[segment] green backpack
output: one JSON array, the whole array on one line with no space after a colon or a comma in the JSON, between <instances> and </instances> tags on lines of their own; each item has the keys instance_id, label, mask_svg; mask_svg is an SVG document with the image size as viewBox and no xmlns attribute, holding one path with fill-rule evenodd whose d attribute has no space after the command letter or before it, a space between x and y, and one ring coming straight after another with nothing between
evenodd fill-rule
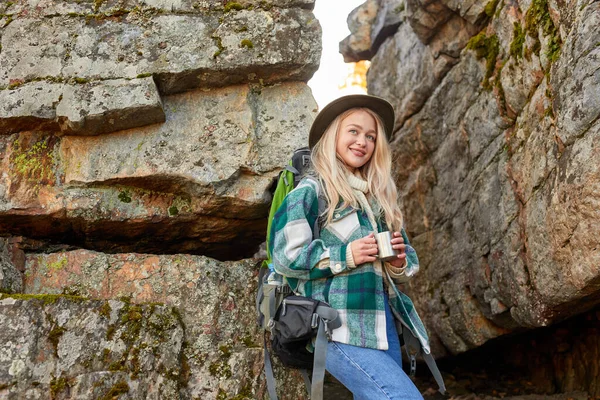
<instances>
[{"instance_id":1,"label":"green backpack","mask_svg":"<svg viewBox=\"0 0 600 400\"><path fill-rule=\"evenodd\" d=\"M269 396L272 400L276 400L275 383L270 354L267 348L266 332L270 332L273 337L279 333L274 331L279 316L277 312L286 297L293 294L291 289L282 276L278 275L274 270L272 263L272 253L269 247L271 230L271 226L274 216L287 194L295 188L303 177L310 163L310 151L308 147L303 147L295 151L289 163L279 176L270 209L267 231L267 259L263 261L260 269L258 288L256 298L257 324L264 330L263 344L264 348L264 366ZM298 354L291 354L291 358L305 359L298 363L310 365L300 367L299 365L287 364L280 358L285 366L300 369L306 385L308 392L313 400L319 400L323 398L323 380L325 372L325 361L327 337L331 334L331 330L339 326L339 322L336 311L324 304L314 310L315 314L325 322L324 328L320 327L316 340L315 352L314 361L311 353L307 360L306 350L298 349ZM326 201L320 195L319 200L319 215L325 210ZM313 369L312 382L308 375L307 369ZM315 233L318 237L319 232L318 225Z\"/></svg>"}]
</instances>

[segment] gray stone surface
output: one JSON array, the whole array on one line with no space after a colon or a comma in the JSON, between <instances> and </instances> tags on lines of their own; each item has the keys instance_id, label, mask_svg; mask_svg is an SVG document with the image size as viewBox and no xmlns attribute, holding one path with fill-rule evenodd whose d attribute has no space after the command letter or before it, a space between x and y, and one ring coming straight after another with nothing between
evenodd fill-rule
<instances>
[{"instance_id":1,"label":"gray stone surface","mask_svg":"<svg viewBox=\"0 0 600 400\"><path fill-rule=\"evenodd\" d=\"M0 58L0 87L7 87L12 82L25 82L38 78L103 80L107 79L134 78L148 74L153 74L161 93L175 93L199 87L213 87L251 81L270 83L285 80L308 80L317 68L320 55L320 27L312 12L298 8L265 10L260 9L233 11L226 13L164 14L154 9L136 8L115 17L58 16L38 19L22 17L16 18L3 30Z\"/></svg>"},{"instance_id":2,"label":"gray stone surface","mask_svg":"<svg viewBox=\"0 0 600 400\"><path fill-rule=\"evenodd\" d=\"M596 3L575 5L552 1L547 12L541 11L539 25L527 29L528 4L505 4L489 17L483 17L481 2L422 1L408 1L407 14L414 32L406 32L408 24L402 25L394 38L388 39L374 57L368 76L369 93L389 98L399 113L393 145L397 180L403 199L407 229L420 256L422 271L406 288L425 319L433 340L434 355L455 354L477 348L491 339L526 329L550 325L594 307L600 299L598 260L599 233L598 196L600 154L598 150L600 81L598 73L598 26L600 8ZM464 49L465 38L473 35L473 27L491 18L483 33L489 42L478 59L474 51ZM436 79L431 62L442 55L452 56L448 72ZM528 33L524 36L522 58L514 51L515 23ZM565 23L573 29L552 28L552 24ZM498 42L497 53L490 53L494 39ZM554 46L559 46L559 52L552 54ZM579 375L577 380L590 382Z\"/></svg>"},{"instance_id":3,"label":"gray stone surface","mask_svg":"<svg viewBox=\"0 0 600 400\"><path fill-rule=\"evenodd\" d=\"M396 127L400 128L409 117L419 111L443 77L457 60L444 54L434 58L430 48L422 44L408 24L402 24L394 36L385 42L372 60L372 64L367 73L368 93L380 95L396 104ZM407 85L406 82L415 82L411 85Z\"/></svg>"},{"instance_id":4,"label":"gray stone surface","mask_svg":"<svg viewBox=\"0 0 600 400\"><path fill-rule=\"evenodd\" d=\"M64 87L62 98L56 109L57 118L60 124L61 131L67 134L84 134L89 135L106 133L148 125L165 122L165 117L160 96L152 77L128 80L115 80L89 83L84 85L69 85Z\"/></svg>"},{"instance_id":5,"label":"gray stone surface","mask_svg":"<svg viewBox=\"0 0 600 400\"><path fill-rule=\"evenodd\" d=\"M376 21L379 5L377 0L368 0L356 8L350 13L347 19L347 23L351 34L339 43L339 48L340 52L343 56L345 62L356 62L362 60L370 60L372 55L371 48L372 41L371 32L372 26Z\"/></svg>"},{"instance_id":6,"label":"gray stone surface","mask_svg":"<svg viewBox=\"0 0 600 400\"><path fill-rule=\"evenodd\" d=\"M129 10L138 9L152 9L166 13L206 13L210 12L223 13L228 3L236 3L246 9L259 8L268 10L273 7L284 8L292 8L297 7L312 10L314 6L315 0L242 0L234 2L218 0L104 0L95 1L65 0L59 2L50 0L16 0L8 7L5 2L0 7L0 13L14 15L24 15L36 17L50 17L60 15L78 14L91 15L108 15L119 14ZM236 7L228 9L236 12Z\"/></svg>"},{"instance_id":7,"label":"gray stone surface","mask_svg":"<svg viewBox=\"0 0 600 400\"><path fill-rule=\"evenodd\" d=\"M134 251L158 253L192 252L217 256L221 259L241 258L253 254L259 243L263 241L270 198L269 189L273 180L296 148L305 145L309 128L317 108L309 89L304 83L288 83L267 87L251 87L244 85L208 91L197 91L164 97L166 122L132 130L91 137L65 136L61 138L39 133L25 133L6 137L1 168L8 173L0 179L0 227L5 232L37 238L51 238L96 249L125 252Z\"/></svg>"},{"instance_id":8,"label":"gray stone surface","mask_svg":"<svg viewBox=\"0 0 600 400\"><path fill-rule=\"evenodd\" d=\"M77 398L111 398L126 393L129 398L177 398L179 394L179 378L182 373L181 358L184 330L176 314L170 307L158 305L134 305L120 301L92 301L70 296L50 296L0 295L0 322L4 328L0 332L0 395L7 399L37 398L42 399Z\"/></svg>"},{"instance_id":9,"label":"gray stone surface","mask_svg":"<svg viewBox=\"0 0 600 400\"><path fill-rule=\"evenodd\" d=\"M177 308L185 328L183 358L186 372L179 374L183 398L246 398L259 399L265 397L266 387L261 375L263 365L262 336L255 322L255 300L258 260L245 260L238 262L220 262L206 257L185 255L105 254L83 250L49 254L37 254L31 253L27 255L25 293L61 293L65 291L92 297L110 299L125 296L130 297L132 302L160 302ZM283 399L302 399L307 395L299 373L277 367L278 392Z\"/></svg>"},{"instance_id":10,"label":"gray stone surface","mask_svg":"<svg viewBox=\"0 0 600 400\"><path fill-rule=\"evenodd\" d=\"M23 289L23 275L22 275L25 265L25 258L24 253L17 248L11 238L0 238L0 292L9 293L20 293Z\"/></svg>"},{"instance_id":11,"label":"gray stone surface","mask_svg":"<svg viewBox=\"0 0 600 400\"><path fill-rule=\"evenodd\" d=\"M90 135L105 133L157 123L164 122L165 116L159 94L152 78L148 77L139 79L99 81L87 83L60 83L36 82L27 83L12 90L0 90L0 134L31 130L57 130L65 134Z\"/></svg>"}]
</instances>

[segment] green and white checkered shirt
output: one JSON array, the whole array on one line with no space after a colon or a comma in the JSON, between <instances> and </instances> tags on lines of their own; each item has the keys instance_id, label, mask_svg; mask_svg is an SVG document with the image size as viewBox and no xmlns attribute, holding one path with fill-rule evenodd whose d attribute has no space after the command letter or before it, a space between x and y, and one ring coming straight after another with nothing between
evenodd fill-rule
<instances>
[{"instance_id":1,"label":"green and white checkered shirt","mask_svg":"<svg viewBox=\"0 0 600 400\"><path fill-rule=\"evenodd\" d=\"M295 189L287 195L274 217L271 228L271 244L274 268L277 272L284 276L295 293L325 302L338 311L343 325L333 331L332 340L352 345L383 350L388 350L384 303L384 290L388 292L392 312L401 322L404 329L409 328L420 341L425 353L430 353L428 337L424 326L410 298L400 291L379 261L362 264L354 268L346 262L346 251L351 242L366 236L374 230L365 210L349 207L335 210L333 221L321 227L319 235L314 235L317 228L319 184L313 177L303 179ZM407 271L418 269L418 258L403 229L402 233L406 246ZM387 230L384 222L377 218L378 233Z\"/></svg>"}]
</instances>

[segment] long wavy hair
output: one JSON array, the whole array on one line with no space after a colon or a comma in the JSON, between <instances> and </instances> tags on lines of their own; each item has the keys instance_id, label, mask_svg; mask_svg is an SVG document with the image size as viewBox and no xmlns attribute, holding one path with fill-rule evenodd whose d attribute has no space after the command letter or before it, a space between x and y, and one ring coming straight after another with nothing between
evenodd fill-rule
<instances>
[{"instance_id":1,"label":"long wavy hair","mask_svg":"<svg viewBox=\"0 0 600 400\"><path fill-rule=\"evenodd\" d=\"M353 108L342 113L330 124L312 150L311 159L313 168L320 180L328 205L324 212L327 223L331 223L336 207L343 200L342 207L352 206L356 208L360 206L346 177L346 173L351 173L336 151L336 145L342 121L353 112L361 110L366 112L375 119L377 130L377 137L373 154L370 160L358 170L363 179L367 180L369 192L379 203L380 209L373 211L376 216L383 216L387 226L395 231L399 231L403 225L403 217L398 202L398 192L391 174L391 153L381 118L374 112L367 108Z\"/></svg>"}]
</instances>

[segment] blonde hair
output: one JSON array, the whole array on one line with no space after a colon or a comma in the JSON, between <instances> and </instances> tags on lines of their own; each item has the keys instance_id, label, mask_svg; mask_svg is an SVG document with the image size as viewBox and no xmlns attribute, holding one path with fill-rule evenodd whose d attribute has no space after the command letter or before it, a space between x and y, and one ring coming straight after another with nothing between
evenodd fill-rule
<instances>
[{"instance_id":1,"label":"blonde hair","mask_svg":"<svg viewBox=\"0 0 600 400\"><path fill-rule=\"evenodd\" d=\"M374 112L367 108L352 108L338 115L325 131L323 135L313 148L311 158L313 169L317 173L328 204L325 211L327 224L331 222L339 201L343 201L342 207L352 206L356 208L360 206L345 175L348 170L345 164L337 155L336 146L342 120L354 112L361 110L366 112L374 118L377 126L377 137L373 154L369 161L358 170L363 178L367 181L369 192L378 202L381 210L373 210L375 216L382 213L388 228L399 232L403 224L403 218L397 201L398 199L397 189L391 175L391 153L381 118Z\"/></svg>"}]
</instances>

